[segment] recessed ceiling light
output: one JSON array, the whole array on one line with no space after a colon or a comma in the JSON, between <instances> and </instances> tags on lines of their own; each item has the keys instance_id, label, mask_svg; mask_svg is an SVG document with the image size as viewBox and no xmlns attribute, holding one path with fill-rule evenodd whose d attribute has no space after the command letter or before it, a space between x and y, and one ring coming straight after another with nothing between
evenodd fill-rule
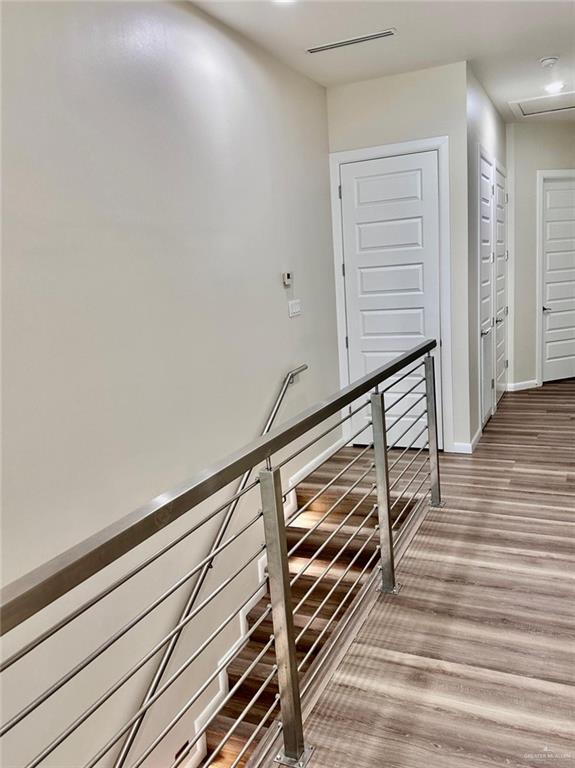
<instances>
[{"instance_id":1,"label":"recessed ceiling light","mask_svg":"<svg viewBox=\"0 0 575 768\"><path fill-rule=\"evenodd\" d=\"M545 86L545 91L550 94L557 94L561 92L565 86L565 83L562 81L555 81Z\"/></svg>"}]
</instances>

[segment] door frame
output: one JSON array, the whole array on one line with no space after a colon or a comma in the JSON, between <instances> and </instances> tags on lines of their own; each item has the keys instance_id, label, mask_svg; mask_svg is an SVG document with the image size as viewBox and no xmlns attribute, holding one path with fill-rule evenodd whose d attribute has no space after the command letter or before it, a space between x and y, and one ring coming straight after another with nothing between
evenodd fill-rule
<instances>
[{"instance_id":1,"label":"door frame","mask_svg":"<svg viewBox=\"0 0 575 768\"><path fill-rule=\"evenodd\" d=\"M481 330L481 232L480 228L481 216L481 197L480 193L481 163L482 158L491 163L494 173L493 188L497 180L495 174L499 171L505 178L506 207L505 248L508 255L506 277L506 306L510 308L507 315L506 340L506 360L509 361L510 351L510 344L509 335L511 326L509 248L509 225L508 188L509 181L506 167L479 142L476 155L477 201L476 207L477 229L476 247L477 255L477 319L478 335L477 358L479 421L483 422L482 411L482 379ZM496 245L497 241L496 218L496 199L493 191L491 202L492 209L491 213L492 227L491 237L494 250L494 259L492 265L492 300L493 318L497 317L497 262ZM497 333L495 324L492 329L492 366L495 382L497 382ZM495 387L492 397L491 417L496 412L498 407L497 392ZM509 369L507 379L507 391L509 386ZM481 425L481 433L485 426L487 421Z\"/></svg>"},{"instance_id":2,"label":"door frame","mask_svg":"<svg viewBox=\"0 0 575 768\"><path fill-rule=\"evenodd\" d=\"M489 415L484 422L483 415L483 370L481 324L481 158L490 163L495 174L497 161L485 148L482 144L478 142L476 155L477 175L477 204L476 208L477 228L476 248L477 252L477 325L478 341L478 390L479 418L481 433L487 422L494 414L496 407L496 400L495 389L492 387L491 407ZM496 377L496 346L495 342L496 328L494 320L491 330L491 351L493 376ZM492 183L491 206L491 241L494 255L495 249L494 194L493 190L495 179L493 175ZM492 311L495 312L494 296L495 290L495 255L491 265L492 278L491 283L491 291Z\"/></svg>"},{"instance_id":3,"label":"door frame","mask_svg":"<svg viewBox=\"0 0 575 768\"><path fill-rule=\"evenodd\" d=\"M438 151L439 207L439 242L440 296L441 354L443 437L444 451L454 451L453 428L453 399L451 313L450 212L449 165L449 137L443 136L429 138L330 153L330 179L337 323L338 350L340 383L343 388L351 383L346 343L347 323L344 274L343 223L341 200L339 196L340 184L340 170L342 165L351 163L430 151Z\"/></svg>"},{"instance_id":4,"label":"door frame","mask_svg":"<svg viewBox=\"0 0 575 768\"><path fill-rule=\"evenodd\" d=\"M506 293L506 306L508 311L506 317L505 349L507 366L506 385L505 391L508 391L510 364L510 346L509 339L510 317L510 267L509 230L509 203L508 176L506 167L496 157L495 162L495 172L499 171L505 180L505 185L504 189L505 195L505 245L506 257L505 261L506 265L505 285ZM495 316L497 316L497 307L496 303L497 295L497 261L495 261L494 304ZM494 216L494 243L496 248L497 240L497 223L496 216ZM497 353L497 335L495 337L495 376L497 373L496 369ZM495 412L498 408L497 389L497 378L496 380L495 405ZM496 206L494 199L494 209Z\"/></svg>"},{"instance_id":5,"label":"door frame","mask_svg":"<svg viewBox=\"0 0 575 768\"><path fill-rule=\"evenodd\" d=\"M543 383L543 299L544 281L543 277L544 267L543 253L544 249L544 230L543 226L544 206L544 182L550 180L575 178L575 169L556 169L554 170L538 170L536 184L536 282L536 386L541 387Z\"/></svg>"}]
</instances>

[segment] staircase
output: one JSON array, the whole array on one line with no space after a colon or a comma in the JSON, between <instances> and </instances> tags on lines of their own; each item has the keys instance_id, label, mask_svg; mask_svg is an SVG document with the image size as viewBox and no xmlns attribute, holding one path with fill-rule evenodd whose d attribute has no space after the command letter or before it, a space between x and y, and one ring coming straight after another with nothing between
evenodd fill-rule
<instances>
[{"instance_id":1,"label":"staircase","mask_svg":"<svg viewBox=\"0 0 575 768\"><path fill-rule=\"evenodd\" d=\"M360 448L348 447L342 449L313 472L297 488L297 507L310 506L287 527L288 552L301 542L288 561L292 578L302 573L292 587L292 603L295 608L302 598L306 598L294 616L296 637L311 622L298 641L296 647L299 664L308 656L300 671L300 680L305 679L306 672L353 603L353 598L371 573L372 567L360 575L377 547L378 536L374 534L376 523L373 458L373 450L368 451L332 485L313 501L313 497L353 459L360 453ZM270 639L273 630L268 593L250 610L248 624L253 633L248 642L231 660L227 669L229 690L240 681L242 676L257 657L261 658L207 730L207 754L201 767L234 768L244 766L279 712L277 677L264 684L274 670L275 658ZM419 462L406 469L415 451L410 451L398 461L391 474L391 482L405 470L392 495L392 504L413 477ZM393 520L403 509L402 520L406 519L411 508L405 509L403 500L394 511ZM246 713L234 732L222 746L222 741L247 707ZM345 598L345 603L322 636L322 632ZM337 555L337 559L313 589L314 583ZM333 506L333 508L314 532L305 536ZM345 497L341 498L358 479L358 483ZM343 526L333 534L344 520Z\"/></svg>"},{"instance_id":2,"label":"staircase","mask_svg":"<svg viewBox=\"0 0 575 768\"><path fill-rule=\"evenodd\" d=\"M283 751L301 760L305 735L300 708L310 703L310 686L329 676L337 660L344 630L351 638L358 624L359 594L375 598L377 581L390 592L396 587L394 563L403 555L424 518L427 498L437 507L441 502L433 349L438 348L435 339L426 339L267 434L288 387L305 365L288 371L260 438L154 498L2 588L0 599L0 634L7 634L148 540L175 521L188 515L188 526L173 539L166 541L105 586L46 628L31 634L29 640L1 660L0 673L8 673L17 687L17 664L35 665L26 657L186 539L189 552L201 553L210 522L225 511L207 555L183 566L191 568L110 634L104 623L87 656L77 646L81 631L59 636L72 661L48 687L28 671L32 692L0 724L0 739L11 733L9 765L40 766L49 756L54 765L61 764L61 747L75 764L85 763L96 767L122 744L114 763L124 766L150 708L166 706L164 696L208 648L244 612L244 636L204 681L188 679L183 694L187 699L133 763L142 766L160 745L170 746L174 729L194 707L201 707L208 688L227 676L226 692L194 737L179 747L170 765L175 768L199 759L202 767L241 768L254 759L269 760L278 735ZM80 702L61 690L139 625L197 573L178 623L139 659L127 654L128 669L102 694L97 667L86 678ZM284 527L281 468L341 424L347 436L358 420L363 426L349 437L350 444L371 424L375 448L349 446L340 449L291 491ZM162 649L162 658L138 709L127 722L110 721L106 734L99 727L85 728L86 745L68 740L81 728ZM214 600L209 619L222 616L222 622L168 678L164 675L181 633ZM228 598L217 600L222 592L266 554L272 577L275 624L268 594L252 604L268 585L264 577L248 596L237 581L239 599L231 613ZM199 604L194 605L214 559L225 551L234 571ZM235 533L226 531L236 505L259 485L260 509ZM22 724L51 697L65 727L59 728L45 711L41 726ZM282 699L285 722L280 719L276 665L282 664ZM233 481L238 483L238 492L224 500L222 493ZM248 529L253 532L243 548L237 541ZM377 511L375 462L382 508ZM318 429L335 417L340 420L318 435ZM210 500L209 513L198 514L199 506ZM201 742L206 754L198 759L196 746ZM410 444L400 454L395 444ZM115 621L117 610L114 606L109 619ZM41 734L30 741L28 733Z\"/></svg>"}]
</instances>

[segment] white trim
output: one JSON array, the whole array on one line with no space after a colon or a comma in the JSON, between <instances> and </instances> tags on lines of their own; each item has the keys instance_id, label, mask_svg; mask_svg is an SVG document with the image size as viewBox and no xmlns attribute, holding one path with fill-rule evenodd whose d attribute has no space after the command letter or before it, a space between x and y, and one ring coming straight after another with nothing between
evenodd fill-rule
<instances>
[{"instance_id":1,"label":"white trim","mask_svg":"<svg viewBox=\"0 0 575 768\"><path fill-rule=\"evenodd\" d=\"M507 392L513 392L525 390L540 387L541 383L536 380L529 380L520 382L508 383L507 388Z\"/></svg>"},{"instance_id":2,"label":"white trim","mask_svg":"<svg viewBox=\"0 0 575 768\"><path fill-rule=\"evenodd\" d=\"M287 480L287 486L292 487L299 483L322 464L333 454L346 444L348 438L344 435L329 446L319 454L311 459ZM233 657L244 640L249 630L247 617L250 611L265 594L266 588L262 587L244 607L238 615L240 631L240 635L217 663L217 666L221 666ZM225 667L218 676L219 687L214 696L194 721L194 733L198 733L204 724L217 709L229 691L229 678ZM184 764L185 768L197 768L207 754L205 734L195 745L190 757ZM298 508L295 488L287 495L284 505L284 512L286 516L291 514ZM264 581L267 562L267 556L264 552L257 562L258 572L258 582Z\"/></svg>"},{"instance_id":3,"label":"white trim","mask_svg":"<svg viewBox=\"0 0 575 768\"><path fill-rule=\"evenodd\" d=\"M332 227L334 254L335 284L336 303L337 337L340 388L346 387L350 382L349 361L345 340L347 332L346 327L346 314L345 285L343 273L343 223L341 207L341 201L339 197L340 179L340 162L336 158L337 153L331 153L330 158L330 179L332 218Z\"/></svg>"},{"instance_id":4,"label":"white trim","mask_svg":"<svg viewBox=\"0 0 575 768\"><path fill-rule=\"evenodd\" d=\"M227 664L235 655L243 642L249 630L248 615L251 610L266 593L266 587L262 586L246 605L242 609L238 616L240 628L240 636L217 662L216 667L226 665L218 675L218 690L194 721L194 734L197 734L210 718L215 713L229 691L229 679L227 671ZM206 737L204 733L194 746L191 755L184 764L184 768L197 768L206 756L207 752L207 744ZM267 557L264 553L257 561L258 573L258 584L264 580L267 563Z\"/></svg>"},{"instance_id":5,"label":"white trim","mask_svg":"<svg viewBox=\"0 0 575 768\"><path fill-rule=\"evenodd\" d=\"M291 487L300 482L330 457L334 453L346 444L347 440L344 435L319 454L313 458L288 479L287 485ZM265 594L265 587L262 587L246 605L238 615L240 630L240 635L217 663L219 667L233 657L249 631L247 617L250 611ZM214 696L194 721L194 733L197 733L222 702L228 692L229 686L229 681L226 669L222 669L218 677L219 687ZM191 755L185 763L185 768L197 768L204 758L207 752L205 734L195 745ZM286 516L293 513L297 507L296 491L292 490L288 495L284 504L284 511ZM258 570L258 583L264 580L267 563L267 556L264 552L257 562Z\"/></svg>"},{"instance_id":6,"label":"white trim","mask_svg":"<svg viewBox=\"0 0 575 768\"><path fill-rule=\"evenodd\" d=\"M543 201L544 181L552 179L566 179L575 177L575 169L562 169L558 170L537 170L536 209L536 309L536 382L539 387L543 382L543 291L544 287L543 272L544 265L543 260L543 222L544 208Z\"/></svg>"},{"instance_id":7,"label":"white trim","mask_svg":"<svg viewBox=\"0 0 575 768\"><path fill-rule=\"evenodd\" d=\"M497 394L497 326L494 321L492 329L491 347L492 359L492 372L495 385L492 391L491 410L483 420L483 380L482 357L481 316L481 159L484 158L491 166L493 170L491 204L491 216L492 230L491 235L493 254L491 285L492 315L495 322L497 314L497 235L496 202L495 191L497 180L496 174L498 170L505 179L505 193L508 194L508 185L509 181L506 167L478 141L476 154L477 170L477 200L476 211L477 235L476 239L477 277L477 327L478 337L477 357L480 434L490 417L496 413L498 405ZM510 348L509 341L511 322L510 277L510 257L506 269L506 305L510 308L507 316L506 359L510 361ZM510 207L507 203L506 212L506 239L505 246L509 254L509 211ZM471 453L478 441L476 432L471 444L463 443L457 445L465 446L472 449L460 451Z\"/></svg>"},{"instance_id":8,"label":"white trim","mask_svg":"<svg viewBox=\"0 0 575 768\"><path fill-rule=\"evenodd\" d=\"M346 330L345 286L342 271L343 258L342 213L339 192L341 164L436 150L438 153L439 206L440 272L440 299L443 439L444 450L454 450L453 381L451 317L451 273L449 153L449 140L447 135L386 145L330 153L331 200L336 298L340 384L343 388L350 383L349 361L345 342Z\"/></svg>"},{"instance_id":9,"label":"white trim","mask_svg":"<svg viewBox=\"0 0 575 768\"><path fill-rule=\"evenodd\" d=\"M515 314L515 150L513 125L507 125L506 140L507 159L509 170L507 178L508 203L507 210L507 245L509 254L508 269L508 304L509 308L508 323L508 357L509 363L508 380L515 375L515 338L514 334Z\"/></svg>"},{"instance_id":10,"label":"white trim","mask_svg":"<svg viewBox=\"0 0 575 768\"><path fill-rule=\"evenodd\" d=\"M476 155L477 169L477 206L476 210L477 226L476 256L477 260L477 292L478 366L479 420L481 430L496 410L496 397L495 388L492 388L491 409L484 418L483 411L483 375L482 352L481 321L481 158L485 159L491 166L493 170L491 201L491 243L494 255L495 253L495 226L494 222L495 216L494 194L493 190L495 183L496 160L485 148L482 144L478 142ZM496 344L495 339L496 329L494 321L491 328L492 378L496 379ZM495 313L495 255L491 267L491 285L492 317Z\"/></svg>"},{"instance_id":11,"label":"white trim","mask_svg":"<svg viewBox=\"0 0 575 768\"><path fill-rule=\"evenodd\" d=\"M472 454L481 438L482 434L482 428L480 427L476 432L473 437L471 443L463 443L457 442L453 444L452 453Z\"/></svg>"},{"instance_id":12,"label":"white trim","mask_svg":"<svg viewBox=\"0 0 575 768\"><path fill-rule=\"evenodd\" d=\"M346 436L344 435L319 454L312 459L291 476L288 481L288 486L292 486L298 484L323 463L334 453L346 444L347 440ZM286 501L286 506L289 502L289 497ZM294 489L291 493L295 493Z\"/></svg>"},{"instance_id":13,"label":"white trim","mask_svg":"<svg viewBox=\"0 0 575 768\"><path fill-rule=\"evenodd\" d=\"M348 438L345 433L344 435L298 470L297 472L288 479L287 486L292 487L299 483L313 471L323 463L334 453L347 443ZM297 510L297 497L295 488L287 494L284 506L284 513L286 517L292 514ZM347 421L344 428L348 423Z\"/></svg>"},{"instance_id":14,"label":"white trim","mask_svg":"<svg viewBox=\"0 0 575 768\"><path fill-rule=\"evenodd\" d=\"M508 238L509 218L508 191L508 177L506 168L496 157L495 162L495 171L500 173L504 179L504 194L506 197L504 201L505 219L505 238L504 247L507 253L508 257L506 261L505 284L505 299L506 305L509 309L509 254ZM494 314L497 319L497 223L496 210L497 206L495 197L494 204L494 219L493 223L494 231L495 264L494 269L494 283L493 288ZM497 384L497 332L495 327L494 348L495 404L495 412L498 407ZM506 319L505 358L509 366L509 310ZM507 367L506 384L509 380L509 367ZM494 180L496 187L497 175Z\"/></svg>"}]
</instances>

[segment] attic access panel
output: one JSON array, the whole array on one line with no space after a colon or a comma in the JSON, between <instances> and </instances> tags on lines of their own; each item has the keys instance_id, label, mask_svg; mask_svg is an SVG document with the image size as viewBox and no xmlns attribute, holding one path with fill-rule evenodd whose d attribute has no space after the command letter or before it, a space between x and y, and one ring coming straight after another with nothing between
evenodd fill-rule
<instances>
[{"instance_id":1,"label":"attic access panel","mask_svg":"<svg viewBox=\"0 0 575 768\"><path fill-rule=\"evenodd\" d=\"M565 113L571 111L575 118L575 91L520 100L508 103L515 116L522 119L533 116L556 113Z\"/></svg>"}]
</instances>

